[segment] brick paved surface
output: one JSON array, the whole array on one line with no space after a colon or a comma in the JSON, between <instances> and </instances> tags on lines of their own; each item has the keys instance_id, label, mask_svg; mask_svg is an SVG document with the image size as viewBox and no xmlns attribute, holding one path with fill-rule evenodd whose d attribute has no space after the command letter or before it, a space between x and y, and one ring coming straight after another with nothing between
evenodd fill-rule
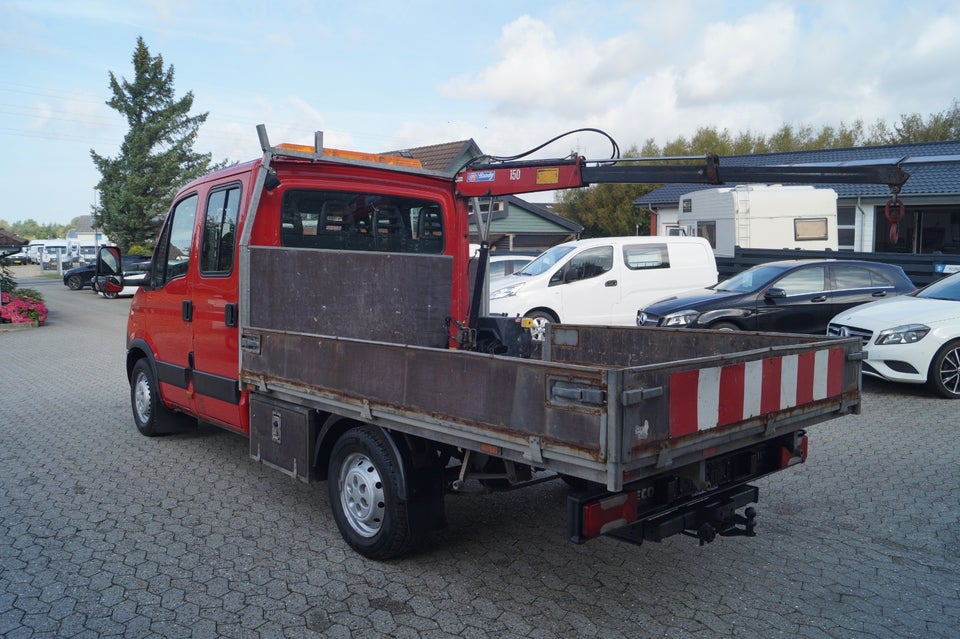
<instances>
[{"instance_id":1,"label":"brick paved surface","mask_svg":"<svg viewBox=\"0 0 960 639\"><path fill-rule=\"evenodd\" d=\"M0 334L0 637L533 637L954 637L960 616L960 495L958 402L937 399L918 389L865 381L865 413L812 428L810 462L762 482L756 539L724 539L703 548L686 537L635 547L603 538L578 547L564 540L565 488L556 481L506 495L447 498L448 528L416 556L388 563L369 562L349 550L334 527L323 484L303 485L251 461L244 438L206 426L186 435L147 439L133 427L122 366L124 321L130 300L105 300L86 292L70 292L58 281L21 278L21 284L42 288L52 308L48 327Z\"/></svg>"}]
</instances>

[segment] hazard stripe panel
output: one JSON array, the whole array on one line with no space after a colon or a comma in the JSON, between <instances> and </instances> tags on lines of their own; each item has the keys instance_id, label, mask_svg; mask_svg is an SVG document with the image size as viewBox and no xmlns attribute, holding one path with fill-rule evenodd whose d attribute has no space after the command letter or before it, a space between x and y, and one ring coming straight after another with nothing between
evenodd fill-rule
<instances>
[{"instance_id":1,"label":"hazard stripe panel","mask_svg":"<svg viewBox=\"0 0 960 639\"><path fill-rule=\"evenodd\" d=\"M682 371L671 374L669 388L669 429L671 437L679 437L813 402L841 394L843 386L844 351L841 347L737 363L724 366Z\"/></svg>"}]
</instances>

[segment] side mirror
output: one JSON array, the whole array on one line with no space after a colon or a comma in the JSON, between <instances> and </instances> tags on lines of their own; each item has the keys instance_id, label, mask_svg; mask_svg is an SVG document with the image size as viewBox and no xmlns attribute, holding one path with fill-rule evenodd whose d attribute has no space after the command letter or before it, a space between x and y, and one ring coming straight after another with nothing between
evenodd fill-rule
<instances>
[{"instance_id":1,"label":"side mirror","mask_svg":"<svg viewBox=\"0 0 960 639\"><path fill-rule=\"evenodd\" d=\"M101 292L110 293L120 293L123 289L123 274L120 248L113 246L102 246L98 251L95 278Z\"/></svg>"},{"instance_id":2,"label":"side mirror","mask_svg":"<svg viewBox=\"0 0 960 639\"><path fill-rule=\"evenodd\" d=\"M787 297L785 289L774 287L767 290L764 296L767 299L772 299L783 298Z\"/></svg>"}]
</instances>

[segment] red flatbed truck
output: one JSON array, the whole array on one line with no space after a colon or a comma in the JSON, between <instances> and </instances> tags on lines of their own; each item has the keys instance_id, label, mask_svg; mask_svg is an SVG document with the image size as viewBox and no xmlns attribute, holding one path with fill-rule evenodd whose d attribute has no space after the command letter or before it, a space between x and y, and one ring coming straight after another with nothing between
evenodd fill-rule
<instances>
[{"instance_id":1,"label":"red flatbed truck","mask_svg":"<svg viewBox=\"0 0 960 639\"><path fill-rule=\"evenodd\" d=\"M638 543L684 532L710 542L717 535L753 535L757 489L749 482L806 460L808 426L860 410L860 344L857 339L648 328L553 325L539 349L532 348L527 322L520 318L482 316L485 242L476 285L468 279L469 210L480 211L478 198L607 182L842 181L887 183L896 191L907 177L896 166L723 168L714 156L693 164L589 162L583 159L470 165L452 175L427 171L404 158L324 150L319 132L314 147L272 146L259 126L263 158L218 171L186 185L176 196L158 239L151 268L130 305L126 361L135 425L146 436L172 432L197 419L248 436L252 458L304 482L326 480L335 521L346 542L366 557L381 559L402 555L425 533L444 525L443 494L478 485L490 490L514 488L560 476L570 484L568 538L579 543L603 534ZM98 267L109 291L123 285L119 250L109 246L102 250Z\"/></svg>"}]
</instances>

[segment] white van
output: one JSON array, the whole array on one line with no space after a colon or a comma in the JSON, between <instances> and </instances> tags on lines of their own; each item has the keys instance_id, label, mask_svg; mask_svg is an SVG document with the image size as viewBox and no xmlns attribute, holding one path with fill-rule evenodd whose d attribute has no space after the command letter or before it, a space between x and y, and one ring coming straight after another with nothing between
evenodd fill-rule
<instances>
[{"instance_id":1,"label":"white van","mask_svg":"<svg viewBox=\"0 0 960 639\"><path fill-rule=\"evenodd\" d=\"M547 250L518 272L500 279L490 296L489 309L491 315L522 316L534 319L534 339L542 338L543 327L549 322L580 324L636 326L636 311L649 303L679 291L709 286L717 283L718 273L713 252L706 239L698 237L665 237L630 236L585 239L557 245Z\"/></svg>"}]
</instances>

